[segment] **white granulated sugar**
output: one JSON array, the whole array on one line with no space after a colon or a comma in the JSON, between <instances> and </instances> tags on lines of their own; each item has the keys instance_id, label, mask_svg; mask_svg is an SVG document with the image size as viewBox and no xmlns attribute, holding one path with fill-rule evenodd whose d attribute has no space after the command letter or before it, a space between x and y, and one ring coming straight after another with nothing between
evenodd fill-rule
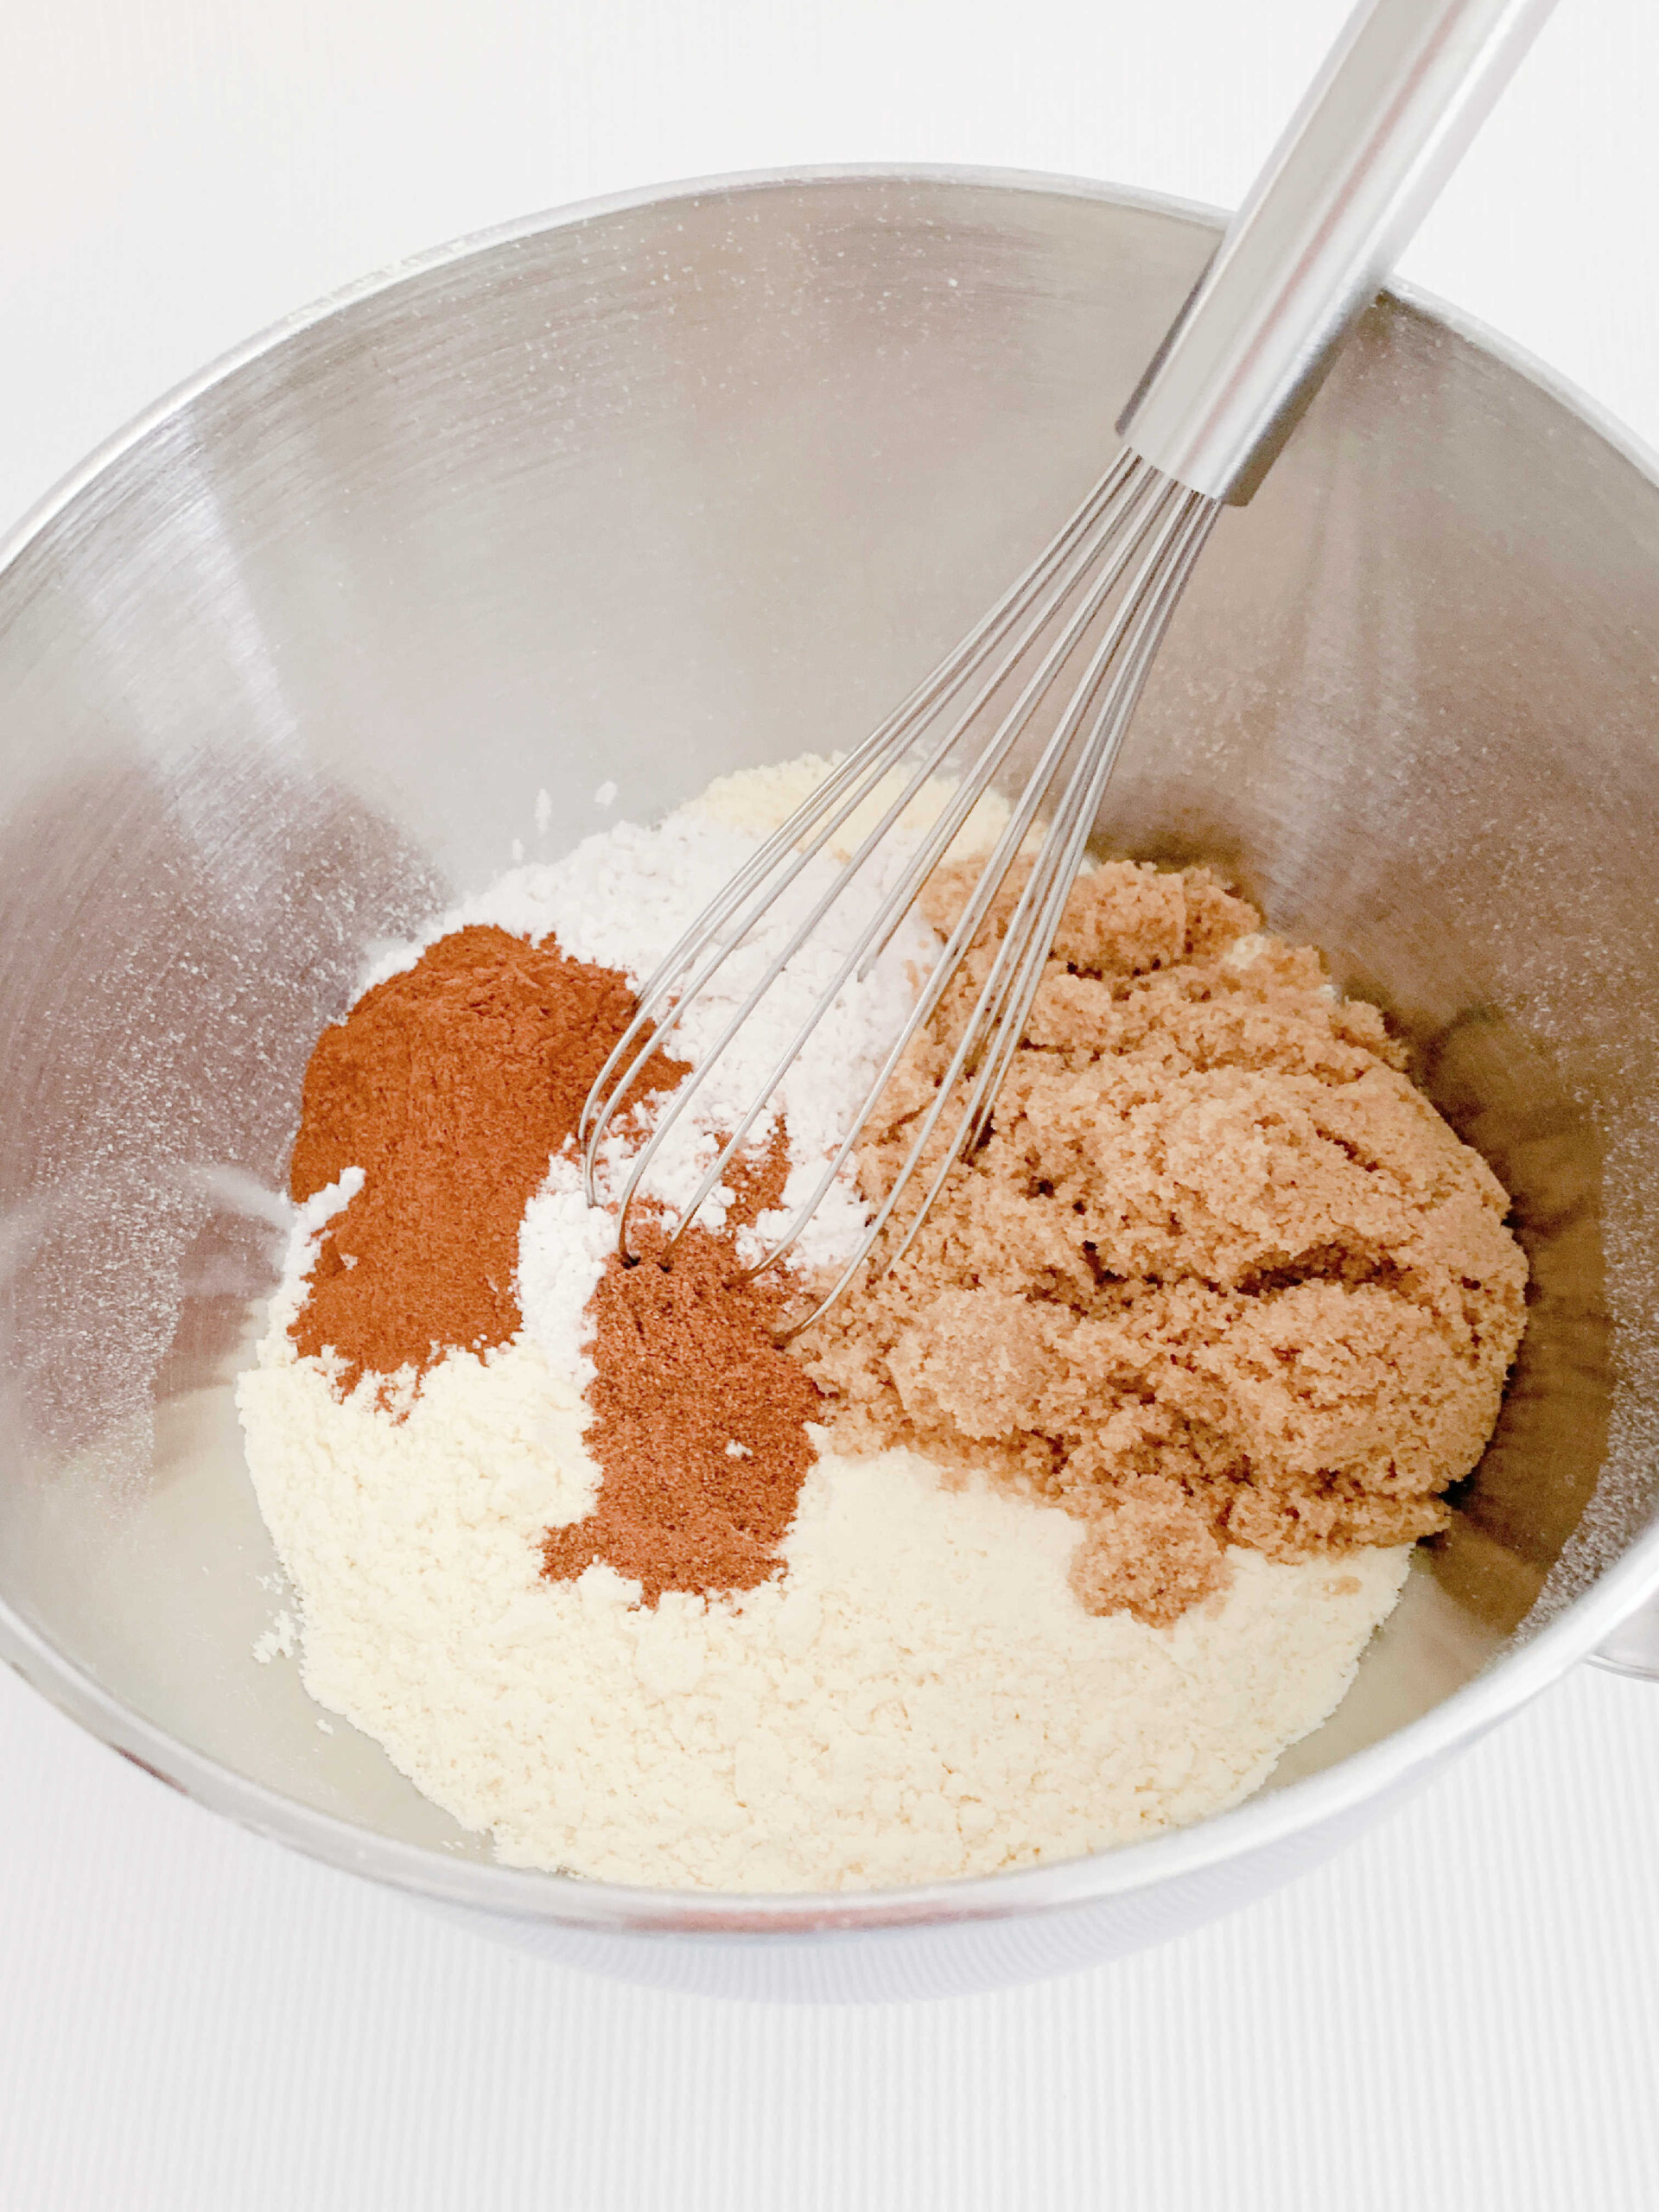
<instances>
[{"instance_id":1,"label":"white granulated sugar","mask_svg":"<svg viewBox=\"0 0 1659 2212\"><path fill-rule=\"evenodd\" d=\"M593 1510L599 1475L585 1448L588 1303L615 1232L610 1215L584 1205L578 1164L557 1159L524 1217L518 1282L524 1333L485 1359L452 1352L422 1381L395 1377L395 1419L368 1385L341 1399L328 1363L299 1358L288 1335L323 1224L361 1185L356 1168L299 1211L256 1367L238 1385L253 1485L299 1605L302 1679L318 1701L372 1735L420 1789L510 1860L641 1884L747 1891L885 1885L1029 1864L1134 1839L1236 1802L1340 1700L1371 1630L1395 1603L1409 1554L1402 1549L1287 1566L1236 1550L1227 1592L1166 1629L1084 1613L1066 1580L1079 1526L1058 1510L944 1477L914 1454L820 1458L804 1483L778 1580L726 1599L668 1592L654 1609L606 1566L556 1585L539 1574L543 1532ZM519 868L437 923L423 943L469 923L489 922L643 978L705 902L827 771L816 759L725 780L651 830L621 823L550 866ZM865 982L845 995L784 1092L794 1190L822 1165L901 1022L931 938L911 922ZM653 1182L666 1201L682 1195L849 941L854 923L842 917L759 1012ZM850 1185L814 1227L813 1262L844 1252L863 1218ZM688 1023L678 1051L705 1051L747 988L739 972ZM1007 817L991 804L969 826L982 847ZM613 1195L628 1147L617 1139L602 1168ZM391 954L371 980L413 963L420 945ZM294 1631L281 1621L260 1642L283 1650Z\"/></svg>"}]
</instances>

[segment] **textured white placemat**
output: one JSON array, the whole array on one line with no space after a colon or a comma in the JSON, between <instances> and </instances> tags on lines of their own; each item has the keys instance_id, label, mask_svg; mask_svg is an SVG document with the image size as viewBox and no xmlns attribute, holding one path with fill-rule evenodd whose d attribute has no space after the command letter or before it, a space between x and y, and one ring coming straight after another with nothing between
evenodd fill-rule
<instances>
[{"instance_id":1,"label":"textured white placemat","mask_svg":"<svg viewBox=\"0 0 1659 2212\"><path fill-rule=\"evenodd\" d=\"M1136 2206L1138 2212L1637 2212L1659 2202L1659 1692L1585 1672L1471 1755L1428 1794L1333 1864L1236 1918L1117 1967L977 2001L812 2012L662 1998L531 1962L211 1820L89 1741L10 1677L0 1678L0 2212L484 2212L555 2205L563 2212L818 2212ZM959 160L1093 174L1230 204L1345 10L1345 0L11 0L0 88L0 517L10 518L95 441L178 377L287 308L398 255L530 208L670 176L814 160ZM1405 266L1552 361L1659 443L1659 274L1651 246L1659 15L1648 0L1567 0Z\"/></svg>"},{"instance_id":2,"label":"textured white placemat","mask_svg":"<svg viewBox=\"0 0 1659 2212\"><path fill-rule=\"evenodd\" d=\"M14 2212L1643 2212L1659 2198L1659 1931L1653 1842L1659 1815L1659 1690L1586 1671L1470 1755L1443 1781L1327 1866L1236 1916L1116 1967L977 1999L853 2009L736 2005L642 1992L526 1959L217 1821L101 1750L9 1677L0 1676L0 2202Z\"/></svg>"}]
</instances>

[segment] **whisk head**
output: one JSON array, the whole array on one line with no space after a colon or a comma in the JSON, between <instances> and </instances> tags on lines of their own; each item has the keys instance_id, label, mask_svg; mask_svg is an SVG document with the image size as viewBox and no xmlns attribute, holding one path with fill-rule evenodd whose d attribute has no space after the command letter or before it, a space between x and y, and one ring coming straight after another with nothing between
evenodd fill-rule
<instances>
[{"instance_id":1,"label":"whisk head","mask_svg":"<svg viewBox=\"0 0 1659 2212\"><path fill-rule=\"evenodd\" d=\"M731 1012L663 1109L625 1173L618 1217L618 1248L627 1259L629 1213L674 1132L770 990L812 957L841 901L853 902L854 927L838 930L822 982L786 1043L730 1119L725 1141L693 1189L674 1197L677 1218L664 1257L765 1122L786 1077L844 990L868 977L982 800L1013 782L1023 753L1034 756L972 889L839 1143L749 1273L783 1260L848 1169L861 1132L914 1039L938 1010L1018 860L1031 863L931 1100L917 1119L911 1147L831 1284L790 1333L810 1325L851 1283L919 1176L925 1187L885 1256L891 1265L907 1249L956 1164L984 1135L1041 976L1126 729L1157 648L1220 506L1125 449L1038 559L871 736L842 760L709 903L642 987L634 1018L595 1080L579 1124L588 1201L595 1204L605 1137L654 1054L668 1046L718 978L742 970ZM913 836L900 828L919 795L938 779L950 785L935 818Z\"/></svg>"}]
</instances>

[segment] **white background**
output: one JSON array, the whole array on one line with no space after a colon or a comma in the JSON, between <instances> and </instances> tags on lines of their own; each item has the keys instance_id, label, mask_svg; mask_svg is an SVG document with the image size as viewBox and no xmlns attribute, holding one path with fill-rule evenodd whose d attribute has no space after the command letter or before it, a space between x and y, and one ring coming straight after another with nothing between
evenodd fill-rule
<instances>
[{"instance_id":1,"label":"white background","mask_svg":"<svg viewBox=\"0 0 1659 2212\"><path fill-rule=\"evenodd\" d=\"M1659 2202L1659 1691L1584 1671L1471 1756L1434 1790L1325 1870L1235 1919L1118 1967L972 2002L807 2012L647 1995L519 1959L216 1822L122 1764L7 1677L0 1680L0 2205L5 2212L427 2212L427 2208L918 2212L1114 2206L1311 2212L1624 2212ZM0 98L0 524L160 390L282 312L398 256L537 207L687 175L812 161L960 161L1085 174L1232 205L1341 19L1341 0L7 0ZM1659 444L1657 10L1649 0L1567 0L1403 266L1518 340Z\"/></svg>"}]
</instances>

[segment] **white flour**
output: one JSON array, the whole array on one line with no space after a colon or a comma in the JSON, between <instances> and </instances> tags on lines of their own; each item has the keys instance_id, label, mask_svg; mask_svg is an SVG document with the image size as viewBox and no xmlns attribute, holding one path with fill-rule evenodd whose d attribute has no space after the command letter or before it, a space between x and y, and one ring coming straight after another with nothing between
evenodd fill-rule
<instances>
[{"instance_id":1,"label":"white flour","mask_svg":"<svg viewBox=\"0 0 1659 2212\"><path fill-rule=\"evenodd\" d=\"M776 1890L894 1885L1018 1866L1126 1841L1236 1802L1339 1700L1372 1627L1395 1603L1408 1554L1372 1550L1337 1564L1282 1566L1240 1552L1225 1600L1164 1630L1082 1611L1065 1579L1079 1526L1063 1514L981 1488L950 1490L914 1455L822 1459L804 1485L784 1578L730 1601L669 1592L650 1611L607 1567L557 1586L538 1577L541 1533L590 1507L597 1478L582 1447L583 1403L522 1341L480 1362L453 1355L429 1375L404 1423L396 1423L361 1389L342 1404L315 1363L297 1361L279 1327L239 1389L251 1467L262 1510L304 1606L304 1681L314 1697L375 1737L418 1787L470 1828L492 1831L501 1859L651 1885Z\"/></svg>"},{"instance_id":2,"label":"white flour","mask_svg":"<svg viewBox=\"0 0 1659 2212\"><path fill-rule=\"evenodd\" d=\"M560 1585L539 1576L541 1535L592 1510L598 1476L583 1447L583 1311L613 1228L582 1205L573 1164L559 1162L526 1215L518 1279L526 1333L485 1361L454 1354L431 1372L398 1422L364 1389L341 1402L321 1363L297 1359L288 1335L317 1229L355 1185L346 1179L303 1210L258 1360L238 1387L255 1491L302 1605L303 1677L314 1697L373 1735L415 1783L470 1827L492 1832L502 1859L643 1884L747 1890L858 1887L992 1871L1120 1843L1232 1804L1340 1700L1371 1630L1395 1602L1409 1554L1393 1550L1289 1567L1235 1551L1230 1590L1167 1630L1084 1613L1066 1582L1079 1526L1064 1514L981 1486L953 1487L914 1454L821 1458L804 1486L780 1579L729 1600L669 1592L652 1611L607 1567ZM622 823L553 866L519 868L431 931L491 920L642 977L706 897L801 797L817 762L729 779L653 831ZM841 1128L908 1001L907 964L929 949L918 924L829 1022L819 1053L784 1097L793 1157L804 1173ZM788 1015L772 1006L669 1172L677 1191ZM850 1201L819 1230L828 1258L858 1225ZM776 996L815 992L817 971Z\"/></svg>"}]
</instances>

